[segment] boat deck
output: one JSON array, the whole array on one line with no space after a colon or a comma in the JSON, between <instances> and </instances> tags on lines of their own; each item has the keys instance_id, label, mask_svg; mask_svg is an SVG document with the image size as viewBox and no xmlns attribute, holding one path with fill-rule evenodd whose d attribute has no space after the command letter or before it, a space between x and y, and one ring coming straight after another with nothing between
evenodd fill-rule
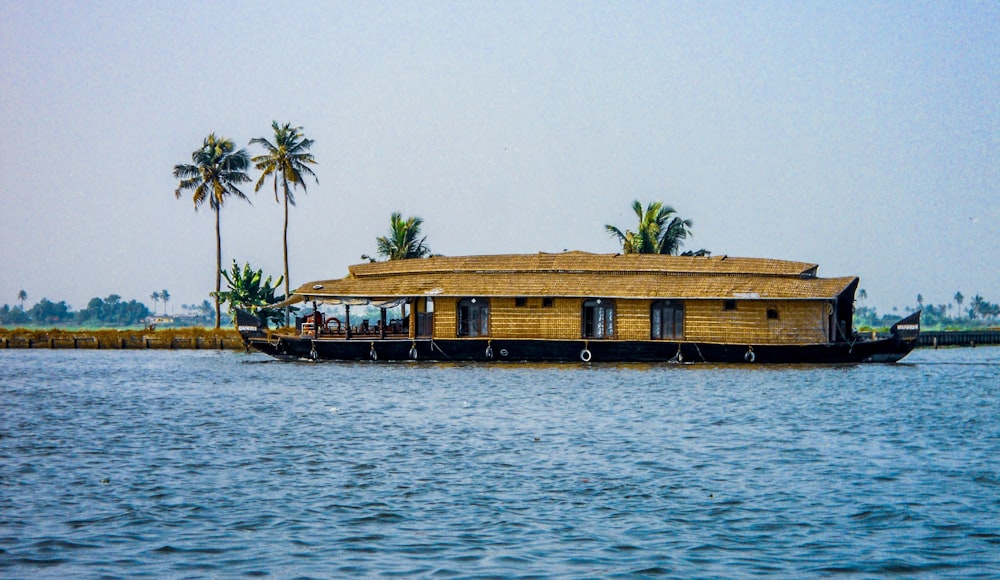
<instances>
[{"instance_id":1,"label":"boat deck","mask_svg":"<svg viewBox=\"0 0 1000 580\"><path fill-rule=\"evenodd\" d=\"M374 327L357 326L351 328L349 332L346 328L335 329L321 328L317 334L311 326L303 323L301 333L292 328L278 329L274 334L283 335L288 335L304 339L318 339L329 340L333 339L352 340L408 339L410 338L409 329L400 327L387 326L384 332Z\"/></svg>"}]
</instances>

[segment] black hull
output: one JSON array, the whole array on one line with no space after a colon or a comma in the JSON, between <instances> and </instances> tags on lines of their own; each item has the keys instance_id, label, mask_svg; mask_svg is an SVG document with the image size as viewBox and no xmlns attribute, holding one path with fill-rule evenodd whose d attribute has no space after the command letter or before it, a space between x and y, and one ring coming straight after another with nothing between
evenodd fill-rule
<instances>
[{"instance_id":1,"label":"black hull","mask_svg":"<svg viewBox=\"0 0 1000 580\"><path fill-rule=\"evenodd\" d=\"M896 362L906 356L916 345L916 341L891 338L824 345L749 345L685 343L658 341L629 341L453 339L367 339L360 337L350 340L284 336L273 335L270 339L265 337L243 336L248 347L279 359L290 360L345 361L356 360L386 361L567 362L617 363L622 362L747 363L791 364L796 363L822 364L827 363Z\"/></svg>"},{"instance_id":2,"label":"black hull","mask_svg":"<svg viewBox=\"0 0 1000 580\"><path fill-rule=\"evenodd\" d=\"M909 354L918 343L920 311L908 316L891 328L891 337L879 339L856 339L850 342L803 345L750 345L657 341L510 339L488 339L376 338L357 336L352 339L267 334L257 317L243 311L237 311L238 329L247 347L282 360L346 361L357 360L384 361L554 362L615 363L625 362L818 364L871 362L894 363Z\"/></svg>"}]
</instances>

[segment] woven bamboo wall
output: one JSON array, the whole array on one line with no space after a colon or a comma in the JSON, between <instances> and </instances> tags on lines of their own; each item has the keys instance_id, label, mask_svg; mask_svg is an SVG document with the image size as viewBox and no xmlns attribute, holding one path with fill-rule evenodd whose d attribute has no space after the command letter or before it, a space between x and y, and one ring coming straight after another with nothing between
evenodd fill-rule
<instances>
[{"instance_id":1,"label":"woven bamboo wall","mask_svg":"<svg viewBox=\"0 0 1000 580\"><path fill-rule=\"evenodd\" d=\"M581 301L574 299L555 299L552 307L542 307L542 298L535 297L527 298L526 306L516 306L515 298L490 298L490 338L512 338L516 339L541 338L557 339L562 338L576 339L581 337ZM454 298L437 298L435 302L434 325L434 338L455 338L457 333L457 319L456 310L458 300Z\"/></svg>"},{"instance_id":2,"label":"woven bamboo wall","mask_svg":"<svg viewBox=\"0 0 1000 580\"><path fill-rule=\"evenodd\" d=\"M826 343L828 335L826 303L821 301L786 301L738 300L736 310L724 311L722 300L688 300L685 305L684 342L754 344L799 344ZM490 337L519 339L536 338L559 339L579 339L581 335L581 315L582 299L556 298L552 307L542 307L542 298L528 298L525 306L516 306L515 298L490 298ZM615 340L650 340L650 300L616 300ZM456 298L439 298L435 301L434 338L455 338L457 333ZM779 318L775 320L766 318L769 306L778 309Z\"/></svg>"},{"instance_id":3,"label":"woven bamboo wall","mask_svg":"<svg viewBox=\"0 0 1000 580\"><path fill-rule=\"evenodd\" d=\"M491 335L500 338L530 338L544 336L542 329L542 319L548 319L557 314L553 307L541 309L541 298L527 299L527 304L520 307L516 306L514 298L496 298L491 300ZM551 323L552 319L545 322Z\"/></svg>"},{"instance_id":4,"label":"woven bamboo wall","mask_svg":"<svg viewBox=\"0 0 1000 580\"><path fill-rule=\"evenodd\" d=\"M453 298L435 298L434 303L434 322L433 337L442 339L449 338L455 338L457 334L457 318L456 313L457 299Z\"/></svg>"},{"instance_id":5,"label":"woven bamboo wall","mask_svg":"<svg viewBox=\"0 0 1000 580\"><path fill-rule=\"evenodd\" d=\"M580 338L580 300L555 299L552 307L542 307L542 298L535 297L527 298L525 306L517 306L515 298L490 298L490 336L494 338ZM435 322L435 337L455 337L457 320L455 312L458 300L450 299L446 301L440 300L436 303Z\"/></svg>"},{"instance_id":6,"label":"woven bamboo wall","mask_svg":"<svg viewBox=\"0 0 1000 580\"><path fill-rule=\"evenodd\" d=\"M490 336L494 338L526 339L531 338L564 339L579 339L581 335L581 317L582 299L555 298L551 307L543 306L543 298L527 297L525 306L517 306L515 298L490 298ZM624 301L619 299L616 303L615 339L644 340L649 339L649 300ZM435 301L434 334L435 338L452 338L456 336L457 321L456 312L457 300L450 298L440 298Z\"/></svg>"},{"instance_id":7,"label":"woven bamboo wall","mask_svg":"<svg viewBox=\"0 0 1000 580\"><path fill-rule=\"evenodd\" d=\"M615 338L625 340L650 340L650 314L651 300L616 300L616 321Z\"/></svg>"},{"instance_id":8,"label":"woven bamboo wall","mask_svg":"<svg viewBox=\"0 0 1000 580\"><path fill-rule=\"evenodd\" d=\"M685 340L691 342L751 344L807 344L826 343L828 339L828 326L825 301L788 301L738 300L736 310L725 311L721 300L686 301L685 310ZM769 306L778 309L779 318L775 320L766 319Z\"/></svg>"}]
</instances>

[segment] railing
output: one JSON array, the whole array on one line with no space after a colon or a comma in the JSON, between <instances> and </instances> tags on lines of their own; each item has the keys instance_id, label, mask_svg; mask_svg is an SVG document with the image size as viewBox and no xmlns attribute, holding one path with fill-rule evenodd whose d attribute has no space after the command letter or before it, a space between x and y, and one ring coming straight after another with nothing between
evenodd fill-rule
<instances>
[{"instance_id":1,"label":"railing","mask_svg":"<svg viewBox=\"0 0 1000 580\"><path fill-rule=\"evenodd\" d=\"M995 345L1000 345L1000 331L994 330L975 330L971 331L922 331L918 340L918 346L925 347L958 346Z\"/></svg>"},{"instance_id":2,"label":"railing","mask_svg":"<svg viewBox=\"0 0 1000 580\"><path fill-rule=\"evenodd\" d=\"M385 338L393 338L408 337L410 330L408 325L404 320L395 319L388 321L383 332L378 323L372 325L364 319L359 323L348 326L337 318L327 318L319 327L318 336L316 332L316 325L309 317L298 322L297 332L300 336L318 338L365 338L380 337L384 334Z\"/></svg>"}]
</instances>

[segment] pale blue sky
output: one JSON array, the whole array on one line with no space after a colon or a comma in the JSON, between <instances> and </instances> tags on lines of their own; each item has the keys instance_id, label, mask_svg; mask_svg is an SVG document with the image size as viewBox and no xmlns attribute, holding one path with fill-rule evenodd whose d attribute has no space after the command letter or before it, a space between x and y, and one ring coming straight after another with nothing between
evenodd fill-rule
<instances>
[{"instance_id":1,"label":"pale blue sky","mask_svg":"<svg viewBox=\"0 0 1000 580\"><path fill-rule=\"evenodd\" d=\"M431 249L445 255L576 250L615 252L603 224L632 227L631 200L663 200L696 225L686 249L708 248L712 253L818 262L822 276L858 275L879 311L915 304L918 292L930 303L950 302L956 290L1000 302L1000 172L1000 4L993 2L297 2L69 2L0 0L0 253L0 303L16 304L18 290L82 308L91 297L116 293L147 302L154 289L172 292L171 310L206 299L214 284L214 235L211 211L174 198L173 164L184 163L212 130L246 147L252 137L269 136L271 120L300 124L315 142L319 184L311 183L290 218L292 284L340 276L386 231L391 211L422 216ZM222 211L223 257L281 272L281 210L267 191L255 195L252 205L234 201Z\"/></svg>"}]
</instances>

